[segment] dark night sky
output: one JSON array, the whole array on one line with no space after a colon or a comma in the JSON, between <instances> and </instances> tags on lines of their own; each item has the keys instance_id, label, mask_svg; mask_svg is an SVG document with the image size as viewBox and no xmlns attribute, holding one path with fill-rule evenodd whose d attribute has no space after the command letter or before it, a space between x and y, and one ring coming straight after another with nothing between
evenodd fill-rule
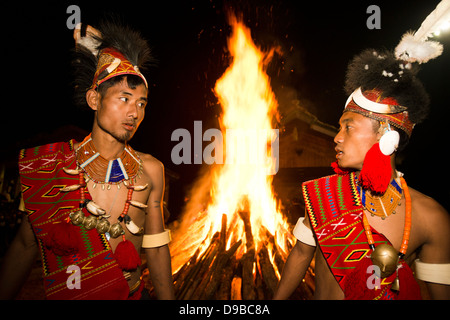
<instances>
[{"instance_id":1,"label":"dark night sky","mask_svg":"<svg viewBox=\"0 0 450 320\"><path fill-rule=\"evenodd\" d=\"M416 30L427 14L433 10L439 1L376 1L251 1L187 1L109 1L93 2L40 1L34 4L13 1L2 8L3 19L2 70L7 84L2 91L7 98L2 105L2 136L6 144L7 157L15 157L18 149L31 146L34 137L40 134L50 134L57 128L70 123L89 131L92 123L92 113L79 111L72 104L71 97L69 56L73 44L72 31L66 28L66 8L71 4L80 5L82 22L96 25L105 12L119 13L127 23L141 31L150 43L158 63L146 75L150 85L149 104L145 118L131 144L137 150L150 153L162 161L166 167L180 174L177 188L185 189L197 174L200 165L174 165L169 156L175 143L170 140L171 133L178 128L185 128L193 133L193 120L203 120L203 131L210 127L218 127L217 118L220 112L212 88L229 63L225 42L230 33L225 7L231 7L242 13L256 43L263 48L279 46L284 54L275 57L268 71L275 93L281 95L290 94L306 102L309 109L323 121L336 126L346 99L343 89L345 70L350 59L365 48L394 48L404 32L410 29ZM419 75L431 97L431 113L427 121L416 127L410 146L403 152L406 157L401 168L411 186L437 199L449 209L450 187L446 184L450 179L444 154L450 136L447 129L450 116L448 101L450 97L450 31L440 37L444 47L444 55L424 65ZM381 30L370 30L366 27L367 7L375 3L381 8Z\"/></svg>"}]
</instances>

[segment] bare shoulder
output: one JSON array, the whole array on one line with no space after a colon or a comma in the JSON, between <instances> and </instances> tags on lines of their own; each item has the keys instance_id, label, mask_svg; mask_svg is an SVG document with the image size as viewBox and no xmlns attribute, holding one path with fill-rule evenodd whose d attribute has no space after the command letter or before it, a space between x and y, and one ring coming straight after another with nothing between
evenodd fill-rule
<instances>
[{"instance_id":1,"label":"bare shoulder","mask_svg":"<svg viewBox=\"0 0 450 320\"><path fill-rule=\"evenodd\" d=\"M142 161L143 165L144 171L151 176L157 174L159 175L164 173L164 167L163 163L156 158L149 154L144 153L140 152L137 152L137 153Z\"/></svg>"},{"instance_id":2,"label":"bare shoulder","mask_svg":"<svg viewBox=\"0 0 450 320\"><path fill-rule=\"evenodd\" d=\"M427 234L427 238L441 237L442 235L446 235L450 233L450 215L445 208L432 198L414 189L410 188L409 187L411 196L413 215L418 220L416 220L421 229Z\"/></svg>"},{"instance_id":3,"label":"bare shoulder","mask_svg":"<svg viewBox=\"0 0 450 320\"><path fill-rule=\"evenodd\" d=\"M421 217L423 216L435 223L440 221L444 222L448 222L450 218L449 214L445 208L432 198L412 188L409 188L411 196L412 205L414 213L415 214Z\"/></svg>"}]
</instances>

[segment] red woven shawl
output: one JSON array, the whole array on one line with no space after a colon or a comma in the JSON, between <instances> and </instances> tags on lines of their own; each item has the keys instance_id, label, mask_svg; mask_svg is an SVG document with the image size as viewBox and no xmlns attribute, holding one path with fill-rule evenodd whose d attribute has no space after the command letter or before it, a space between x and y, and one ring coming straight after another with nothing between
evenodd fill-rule
<instances>
[{"instance_id":1,"label":"red woven shawl","mask_svg":"<svg viewBox=\"0 0 450 320\"><path fill-rule=\"evenodd\" d=\"M129 292L128 285L115 259L109 243L104 235L98 233L96 229L86 230L83 226L74 228L80 234L81 242L79 250L73 254L60 256L56 254L46 246L46 239L50 230L60 223L67 223L69 214L79 209L80 192L62 192L61 188L78 183L78 176L70 176L64 172L63 167L76 169L75 153L73 149L74 139L68 143L55 143L28 149L21 150L19 156L19 170L21 179L23 199L28 216L39 245L42 258L43 275L45 292L48 299L127 299ZM79 266L81 281L78 288L69 285L71 272L67 270L70 265Z\"/></svg>"},{"instance_id":2,"label":"red woven shawl","mask_svg":"<svg viewBox=\"0 0 450 320\"><path fill-rule=\"evenodd\" d=\"M319 245L328 265L336 280L348 298L350 296L354 299L362 298L379 299L396 299L397 295L390 290L390 285L395 278L395 274L381 280L381 287L373 289L367 288L367 279L372 276L374 272L366 272L367 266L372 265L371 260L366 257L371 251L368 245L362 222L363 208L357 188L356 176L353 172L349 174L328 176L313 180L304 183L302 188L308 215ZM376 245L383 243L390 244L386 237L372 228L373 237ZM358 282L362 288L351 288L347 281L353 285ZM408 266L404 263L402 267L412 275ZM360 279L355 281L355 276Z\"/></svg>"}]
</instances>

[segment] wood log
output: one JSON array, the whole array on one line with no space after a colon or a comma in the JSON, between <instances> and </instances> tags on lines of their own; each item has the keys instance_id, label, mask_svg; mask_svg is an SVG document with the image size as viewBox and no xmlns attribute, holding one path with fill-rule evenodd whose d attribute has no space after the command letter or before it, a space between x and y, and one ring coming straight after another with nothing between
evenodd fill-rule
<instances>
[{"instance_id":1,"label":"wood log","mask_svg":"<svg viewBox=\"0 0 450 320\"><path fill-rule=\"evenodd\" d=\"M217 244L201 265L195 278L192 285L187 291L183 299L198 299L201 294L204 287L199 287L202 283L205 287L208 282L208 278L205 279L205 276L207 276L209 270L216 259L218 253L220 249L220 246L217 242ZM196 297L193 296L197 289Z\"/></svg>"},{"instance_id":2,"label":"wood log","mask_svg":"<svg viewBox=\"0 0 450 320\"><path fill-rule=\"evenodd\" d=\"M271 299L275 292L278 284L278 278L277 278L274 270L269 258L268 252L266 247L263 247L259 250L258 255L258 261L260 266L262 278L263 278L264 282L269 290L269 299Z\"/></svg>"},{"instance_id":3,"label":"wood log","mask_svg":"<svg viewBox=\"0 0 450 320\"><path fill-rule=\"evenodd\" d=\"M265 300L266 298L264 291L264 282L262 278L261 272L260 272L259 268L256 268L255 284L256 298L258 300Z\"/></svg>"},{"instance_id":4,"label":"wood log","mask_svg":"<svg viewBox=\"0 0 450 320\"><path fill-rule=\"evenodd\" d=\"M221 223L220 242L220 248L221 250L225 250L226 245L227 241L227 215L223 213Z\"/></svg>"},{"instance_id":5,"label":"wood log","mask_svg":"<svg viewBox=\"0 0 450 320\"><path fill-rule=\"evenodd\" d=\"M242 300L242 293L241 295L242 289L242 278L236 275L234 275L231 285L231 295L230 299L233 300Z\"/></svg>"},{"instance_id":6,"label":"wood log","mask_svg":"<svg viewBox=\"0 0 450 320\"><path fill-rule=\"evenodd\" d=\"M229 250L222 254L218 257L217 262L214 267L211 268L212 270L211 280L209 282L204 294L201 298L209 299L213 299L216 291L220 283L220 280L223 274L223 270L232 256L234 255L236 251L243 242L240 240L231 246Z\"/></svg>"},{"instance_id":7,"label":"wood log","mask_svg":"<svg viewBox=\"0 0 450 320\"><path fill-rule=\"evenodd\" d=\"M218 250L215 255L212 259L212 263L210 267L207 269L203 269L204 272L199 272L198 280L199 282L189 299L196 300L198 300L202 298L204 294L204 292L209 283L215 269L215 265L217 265L218 258L224 253L221 251L220 244Z\"/></svg>"},{"instance_id":8,"label":"wood log","mask_svg":"<svg viewBox=\"0 0 450 320\"><path fill-rule=\"evenodd\" d=\"M197 279L198 274L202 274L201 270L205 268L204 265L207 265L206 268L209 267L211 261L215 255L218 249L218 245L219 233L217 232L213 237L208 247L198 260L190 269L188 273L184 279L182 285L180 289L177 293L176 298L180 300L185 299L189 299L192 293L195 289L199 282L198 277Z\"/></svg>"},{"instance_id":9,"label":"wood log","mask_svg":"<svg viewBox=\"0 0 450 320\"><path fill-rule=\"evenodd\" d=\"M254 248L254 241L251 227L250 218L250 213L249 211L245 211L240 210L238 213L244 223L244 228L246 239L246 245L247 251L253 248Z\"/></svg>"},{"instance_id":10,"label":"wood log","mask_svg":"<svg viewBox=\"0 0 450 320\"><path fill-rule=\"evenodd\" d=\"M222 217L220 234L219 238L219 242L218 246L217 251L214 256L211 260L210 268L204 270L204 273L200 272L199 282L198 286L194 290L190 299L195 299L193 300L199 299L204 296L204 292L207 285L210 281L217 264L219 261L219 257L225 254L226 245L227 241L227 215L223 213Z\"/></svg>"},{"instance_id":11,"label":"wood log","mask_svg":"<svg viewBox=\"0 0 450 320\"><path fill-rule=\"evenodd\" d=\"M255 251L254 248L243 255L241 259L242 269L242 300L256 300L255 284L253 270L253 266L256 261Z\"/></svg>"},{"instance_id":12,"label":"wood log","mask_svg":"<svg viewBox=\"0 0 450 320\"><path fill-rule=\"evenodd\" d=\"M189 272L192 267L194 266L198 256L200 252L200 248L198 248L194 254L188 261L188 262L184 264L180 270L173 276L174 286L174 291L177 293L183 284L185 278Z\"/></svg>"},{"instance_id":13,"label":"wood log","mask_svg":"<svg viewBox=\"0 0 450 320\"><path fill-rule=\"evenodd\" d=\"M231 297L232 283L233 278L237 263L236 262L236 258L234 254L229 260L223 271L222 279L220 280L220 284L215 296L216 300L230 300Z\"/></svg>"}]
</instances>

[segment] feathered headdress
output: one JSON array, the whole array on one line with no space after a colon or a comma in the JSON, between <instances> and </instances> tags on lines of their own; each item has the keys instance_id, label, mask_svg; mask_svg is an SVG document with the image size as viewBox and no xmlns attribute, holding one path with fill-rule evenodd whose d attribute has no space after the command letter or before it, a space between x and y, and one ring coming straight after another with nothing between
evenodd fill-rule
<instances>
[{"instance_id":1,"label":"feathered headdress","mask_svg":"<svg viewBox=\"0 0 450 320\"><path fill-rule=\"evenodd\" d=\"M86 106L86 93L90 88L95 89L104 82L114 77L122 75L134 75L140 77L147 87L147 81L141 72L152 61L151 52L147 42L142 37L138 32L117 22L105 21L100 24L98 30L92 27L84 24L79 24L74 31L74 38L76 42L76 46L72 64L74 71L74 100L77 105Z\"/></svg>"},{"instance_id":2,"label":"feathered headdress","mask_svg":"<svg viewBox=\"0 0 450 320\"><path fill-rule=\"evenodd\" d=\"M422 23L420 28L415 32L408 32L402 37L401 41L395 50L395 55L398 59L410 62L424 63L441 55L443 51L443 46L439 42L427 40L435 35L439 35L442 30L447 30L450 26L450 0L442 0L437 6L434 11L430 13Z\"/></svg>"},{"instance_id":3,"label":"feathered headdress","mask_svg":"<svg viewBox=\"0 0 450 320\"><path fill-rule=\"evenodd\" d=\"M425 20L416 32L407 32L394 51L367 49L353 59L347 69L345 88L349 97L346 103L344 112L349 111L359 113L383 123L386 130L379 143L375 144L367 153L360 176L360 181L364 187L378 193L384 193L390 181L391 175L390 156L398 147L400 134L389 129L393 126L411 136L415 124L419 123L425 119L429 110L429 98L422 84L416 76L419 69L419 64L424 63L442 54L443 48L439 42L428 40L431 36L450 25L450 0L443 0Z\"/></svg>"}]
</instances>

